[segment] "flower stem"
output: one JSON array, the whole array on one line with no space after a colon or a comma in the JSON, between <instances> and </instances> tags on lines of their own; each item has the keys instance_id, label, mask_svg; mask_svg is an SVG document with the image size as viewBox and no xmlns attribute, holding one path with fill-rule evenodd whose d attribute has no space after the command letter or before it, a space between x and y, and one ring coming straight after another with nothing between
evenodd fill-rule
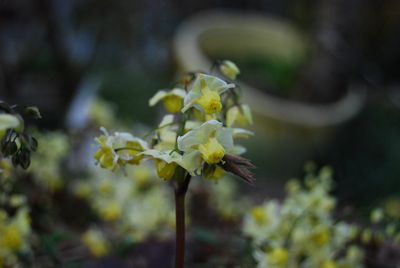
<instances>
[{"instance_id":1,"label":"flower stem","mask_svg":"<svg viewBox=\"0 0 400 268\"><path fill-rule=\"evenodd\" d=\"M175 210L176 216L176 245L175 266L177 268L184 268L185 242L185 198L188 187L190 182L191 176L188 174L183 181L184 182L179 183L175 189L175 206L176 212Z\"/></svg>"}]
</instances>

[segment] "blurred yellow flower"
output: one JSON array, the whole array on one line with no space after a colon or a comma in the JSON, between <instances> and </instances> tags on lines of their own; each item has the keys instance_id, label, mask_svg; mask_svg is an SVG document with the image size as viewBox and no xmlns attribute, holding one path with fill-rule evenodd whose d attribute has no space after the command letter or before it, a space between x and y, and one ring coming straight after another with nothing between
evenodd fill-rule
<instances>
[{"instance_id":1,"label":"blurred yellow flower","mask_svg":"<svg viewBox=\"0 0 400 268\"><path fill-rule=\"evenodd\" d=\"M82 237L82 242L87 246L89 250L92 255L98 258L106 256L108 254L110 250L110 246L103 234L103 233L96 229L92 228L85 232Z\"/></svg>"},{"instance_id":2,"label":"blurred yellow flower","mask_svg":"<svg viewBox=\"0 0 400 268\"><path fill-rule=\"evenodd\" d=\"M265 209L262 207L254 207L251 211L251 215L255 222L260 225L262 224L266 224L268 220L268 218Z\"/></svg>"},{"instance_id":3,"label":"blurred yellow flower","mask_svg":"<svg viewBox=\"0 0 400 268\"><path fill-rule=\"evenodd\" d=\"M0 248L7 248L13 251L17 251L21 248L22 244L22 236L19 229L15 225L11 224L10 225L5 227L0 233L1 233L0 240Z\"/></svg>"},{"instance_id":4,"label":"blurred yellow flower","mask_svg":"<svg viewBox=\"0 0 400 268\"><path fill-rule=\"evenodd\" d=\"M276 267L285 267L287 263L289 258L289 254L287 250L284 248L277 247L279 248L277 248L272 249L269 253L268 251L267 256L268 262Z\"/></svg>"},{"instance_id":5,"label":"blurred yellow flower","mask_svg":"<svg viewBox=\"0 0 400 268\"><path fill-rule=\"evenodd\" d=\"M157 159L156 162L156 167L157 173L159 177L165 180L171 180L175 173L175 171L178 165L175 163L174 162L168 163L162 160Z\"/></svg>"},{"instance_id":6,"label":"blurred yellow flower","mask_svg":"<svg viewBox=\"0 0 400 268\"><path fill-rule=\"evenodd\" d=\"M328 242L330 238L330 234L328 229L322 228L324 229L317 230L312 234L311 238L312 242L316 244L321 247L322 246L323 246Z\"/></svg>"},{"instance_id":7,"label":"blurred yellow flower","mask_svg":"<svg viewBox=\"0 0 400 268\"><path fill-rule=\"evenodd\" d=\"M237 125L241 127L244 127L248 125L251 125L253 122L251 111L249 106L247 105L242 105L238 106L236 105L232 107L227 111L226 121L227 127L231 127L235 125Z\"/></svg>"},{"instance_id":8,"label":"blurred yellow flower","mask_svg":"<svg viewBox=\"0 0 400 268\"><path fill-rule=\"evenodd\" d=\"M323 261L321 267L322 268L336 268L337 266L335 262L330 260L326 260L328 261Z\"/></svg>"},{"instance_id":9,"label":"blurred yellow flower","mask_svg":"<svg viewBox=\"0 0 400 268\"><path fill-rule=\"evenodd\" d=\"M219 66L220 71L227 77L233 80L235 80L238 74L240 74L240 71L236 64L231 61L227 60L223 60Z\"/></svg>"},{"instance_id":10,"label":"blurred yellow flower","mask_svg":"<svg viewBox=\"0 0 400 268\"><path fill-rule=\"evenodd\" d=\"M204 174L203 174L206 179L217 181L223 177L226 173L221 167L217 166L213 166L208 169L205 170Z\"/></svg>"},{"instance_id":11,"label":"blurred yellow flower","mask_svg":"<svg viewBox=\"0 0 400 268\"><path fill-rule=\"evenodd\" d=\"M180 112L183 107L183 101L186 95L186 94L185 90L178 88L176 88L168 92L164 90L161 90L156 93L149 101L149 106L153 106L157 104L158 102L162 100L165 108L169 113L176 113Z\"/></svg>"},{"instance_id":12,"label":"blurred yellow flower","mask_svg":"<svg viewBox=\"0 0 400 268\"><path fill-rule=\"evenodd\" d=\"M103 220L108 221L115 221L119 219L121 215L121 208L119 204L117 202L111 201L106 204L101 208L100 209L100 215Z\"/></svg>"},{"instance_id":13,"label":"blurred yellow flower","mask_svg":"<svg viewBox=\"0 0 400 268\"><path fill-rule=\"evenodd\" d=\"M374 209L371 213L370 216L370 218L371 222L375 224L381 222L384 216L384 214L383 209L379 208Z\"/></svg>"}]
</instances>

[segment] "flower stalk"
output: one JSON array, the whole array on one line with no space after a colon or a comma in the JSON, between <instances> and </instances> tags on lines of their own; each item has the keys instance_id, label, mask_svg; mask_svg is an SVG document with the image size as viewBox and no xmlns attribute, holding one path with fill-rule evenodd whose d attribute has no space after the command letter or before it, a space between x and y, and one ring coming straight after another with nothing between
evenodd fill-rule
<instances>
[{"instance_id":1,"label":"flower stalk","mask_svg":"<svg viewBox=\"0 0 400 268\"><path fill-rule=\"evenodd\" d=\"M187 191L191 178L192 177L188 174L182 182L178 182L175 188L175 206L176 212L175 210L176 218L176 245L175 266L177 268L184 268L185 246L185 199Z\"/></svg>"}]
</instances>

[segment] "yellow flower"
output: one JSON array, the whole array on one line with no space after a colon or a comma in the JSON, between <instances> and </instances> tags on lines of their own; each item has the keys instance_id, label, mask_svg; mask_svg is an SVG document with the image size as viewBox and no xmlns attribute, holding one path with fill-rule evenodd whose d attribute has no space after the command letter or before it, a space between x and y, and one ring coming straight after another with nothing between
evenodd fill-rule
<instances>
[{"instance_id":1,"label":"yellow flower","mask_svg":"<svg viewBox=\"0 0 400 268\"><path fill-rule=\"evenodd\" d=\"M198 148L202 155L202 157L205 161L207 163L211 165L213 164L217 164L221 162L225 154L225 151L223 147L214 136L213 138L209 138L208 142L204 144L199 145L199 148Z\"/></svg>"},{"instance_id":2,"label":"yellow flower","mask_svg":"<svg viewBox=\"0 0 400 268\"><path fill-rule=\"evenodd\" d=\"M157 173L159 177L165 180L169 180L174 176L177 165L175 162L168 163L162 160L156 159L156 167Z\"/></svg>"},{"instance_id":3,"label":"yellow flower","mask_svg":"<svg viewBox=\"0 0 400 268\"><path fill-rule=\"evenodd\" d=\"M168 95L170 96L166 96L163 100L163 103L166 110L171 113L179 113L183 106L183 100L181 97L174 95Z\"/></svg>"},{"instance_id":4,"label":"yellow flower","mask_svg":"<svg viewBox=\"0 0 400 268\"><path fill-rule=\"evenodd\" d=\"M113 188L111 182L109 180L105 180L101 182L98 189L101 195L106 196L110 196L112 194L113 190Z\"/></svg>"},{"instance_id":5,"label":"yellow flower","mask_svg":"<svg viewBox=\"0 0 400 268\"><path fill-rule=\"evenodd\" d=\"M237 75L240 74L240 71L236 64L231 61L227 60L223 60L219 67L219 68L222 73L227 77L233 80L235 80Z\"/></svg>"},{"instance_id":6,"label":"yellow flower","mask_svg":"<svg viewBox=\"0 0 400 268\"><path fill-rule=\"evenodd\" d=\"M243 127L249 125L253 123L250 107L247 105L242 105L238 106L234 106L232 107L228 110L226 119L227 127L231 127L236 124L241 127Z\"/></svg>"},{"instance_id":7,"label":"yellow flower","mask_svg":"<svg viewBox=\"0 0 400 268\"><path fill-rule=\"evenodd\" d=\"M261 225L266 223L270 220L268 220L268 216L266 213L265 209L262 207L254 207L251 211L251 215L254 221L259 225Z\"/></svg>"},{"instance_id":8,"label":"yellow flower","mask_svg":"<svg viewBox=\"0 0 400 268\"><path fill-rule=\"evenodd\" d=\"M370 243L373 235L371 229L367 229L363 230L363 231L361 235L361 241L366 244Z\"/></svg>"},{"instance_id":9,"label":"yellow flower","mask_svg":"<svg viewBox=\"0 0 400 268\"><path fill-rule=\"evenodd\" d=\"M163 90L158 91L149 101L149 106L153 106L157 104L158 102L162 100L165 108L169 113L176 113L180 112L183 107L183 101L186 94L185 90L177 88L176 88L171 91L167 92Z\"/></svg>"},{"instance_id":10,"label":"yellow flower","mask_svg":"<svg viewBox=\"0 0 400 268\"><path fill-rule=\"evenodd\" d=\"M132 169L132 174L131 176L136 185L140 188L147 186L151 183L151 179L152 179L154 174L152 171L151 166L142 164Z\"/></svg>"},{"instance_id":11,"label":"yellow flower","mask_svg":"<svg viewBox=\"0 0 400 268\"><path fill-rule=\"evenodd\" d=\"M184 106L182 110L183 113L187 111L189 108L194 107L205 112L207 114L212 114L217 113L222 110L222 105L220 95L227 90L234 87L234 84L228 84L224 81L214 76L202 74L198 74L190 90L186 96L184 100Z\"/></svg>"},{"instance_id":12,"label":"yellow flower","mask_svg":"<svg viewBox=\"0 0 400 268\"><path fill-rule=\"evenodd\" d=\"M326 260L328 261L323 261L321 265L321 268L336 268L337 266L335 262L330 260Z\"/></svg>"},{"instance_id":13,"label":"yellow flower","mask_svg":"<svg viewBox=\"0 0 400 268\"><path fill-rule=\"evenodd\" d=\"M126 148L124 151L126 152L126 156L131 159L127 160L127 163L136 165L140 163L140 162L143 157L143 156L139 154L143 151L144 147L139 143L135 141L128 141L125 146Z\"/></svg>"},{"instance_id":14,"label":"yellow flower","mask_svg":"<svg viewBox=\"0 0 400 268\"><path fill-rule=\"evenodd\" d=\"M389 197L385 202L384 206L385 212L388 216L392 218L399 219L400 217L400 199L396 197Z\"/></svg>"},{"instance_id":15,"label":"yellow flower","mask_svg":"<svg viewBox=\"0 0 400 268\"><path fill-rule=\"evenodd\" d=\"M97 98L96 98L91 101L89 108L88 115L88 116L93 123L98 126L102 126L109 127L115 125L115 119L116 115L114 107L109 103L101 99Z\"/></svg>"},{"instance_id":16,"label":"yellow flower","mask_svg":"<svg viewBox=\"0 0 400 268\"><path fill-rule=\"evenodd\" d=\"M215 120L211 120L204 123L200 126L191 130L182 136L178 137L178 149L184 152L183 159L187 153L199 153L199 155L207 164L216 164L221 162L226 153L233 153L236 149L233 144L233 130L223 127L221 122Z\"/></svg>"},{"instance_id":17,"label":"yellow flower","mask_svg":"<svg viewBox=\"0 0 400 268\"><path fill-rule=\"evenodd\" d=\"M16 225L10 224L9 226L5 227L4 231L1 233L0 242L0 247L3 248L7 248L13 251L17 251L21 248L22 244L22 235Z\"/></svg>"},{"instance_id":18,"label":"yellow flower","mask_svg":"<svg viewBox=\"0 0 400 268\"><path fill-rule=\"evenodd\" d=\"M205 170L204 174L203 174L206 179L217 181L222 178L225 174L226 173L225 170L218 166L210 166L210 168Z\"/></svg>"},{"instance_id":19,"label":"yellow flower","mask_svg":"<svg viewBox=\"0 0 400 268\"><path fill-rule=\"evenodd\" d=\"M315 231L311 237L311 240L316 244L319 246L323 246L324 245L328 242L330 238L330 234L328 229L322 229Z\"/></svg>"},{"instance_id":20,"label":"yellow flower","mask_svg":"<svg viewBox=\"0 0 400 268\"><path fill-rule=\"evenodd\" d=\"M180 166L187 171L193 176L195 176L201 168L201 159L200 155L196 152L186 153L188 154L181 155L175 151L171 150L163 151L151 149L152 150L145 150L142 154L150 157L156 160L164 161L166 164L170 164L174 163ZM173 166L168 166L168 172L171 172ZM160 166L161 169L164 166Z\"/></svg>"},{"instance_id":21,"label":"yellow flower","mask_svg":"<svg viewBox=\"0 0 400 268\"><path fill-rule=\"evenodd\" d=\"M113 170L115 168L116 164L116 154L112 148L108 145L107 144L107 140L108 140L106 136L100 136L100 137L96 139L96 141L100 146L100 148L96 151L94 155L94 159L99 163L102 168Z\"/></svg>"},{"instance_id":22,"label":"yellow flower","mask_svg":"<svg viewBox=\"0 0 400 268\"><path fill-rule=\"evenodd\" d=\"M220 95L216 92L210 90L205 83L203 83L201 91L202 94L200 98L197 99L195 103L196 103L203 109L206 114L212 114L220 112L222 108L222 105Z\"/></svg>"},{"instance_id":23,"label":"yellow flower","mask_svg":"<svg viewBox=\"0 0 400 268\"><path fill-rule=\"evenodd\" d=\"M75 185L74 191L77 197L84 199L87 199L90 195L91 191L91 187L88 183L84 182L80 182Z\"/></svg>"},{"instance_id":24,"label":"yellow flower","mask_svg":"<svg viewBox=\"0 0 400 268\"><path fill-rule=\"evenodd\" d=\"M285 186L286 190L289 194L294 194L298 193L301 188L301 186L298 180L294 179L292 179L288 181Z\"/></svg>"},{"instance_id":25,"label":"yellow flower","mask_svg":"<svg viewBox=\"0 0 400 268\"><path fill-rule=\"evenodd\" d=\"M101 207L100 214L100 215L103 220L111 222L119 219L121 215L121 209L118 203L114 202L110 202L102 208Z\"/></svg>"},{"instance_id":26,"label":"yellow flower","mask_svg":"<svg viewBox=\"0 0 400 268\"><path fill-rule=\"evenodd\" d=\"M2 158L0 161L0 176L6 179L10 177L12 170L12 165L10 160L6 158Z\"/></svg>"},{"instance_id":27,"label":"yellow flower","mask_svg":"<svg viewBox=\"0 0 400 268\"><path fill-rule=\"evenodd\" d=\"M95 229L90 229L84 233L82 237L82 241L88 248L91 254L98 258L106 256L109 253L110 247L108 243L105 238L101 232Z\"/></svg>"},{"instance_id":28,"label":"yellow flower","mask_svg":"<svg viewBox=\"0 0 400 268\"><path fill-rule=\"evenodd\" d=\"M123 166L127 164L131 164L135 165L139 164L144 155L140 154L148 147L146 142L128 133L117 132L113 135L109 135L103 127L102 130L105 134L95 139L100 148L96 151L94 155L95 160L99 163L101 167L106 169L115 170L119 164L119 166Z\"/></svg>"},{"instance_id":29,"label":"yellow flower","mask_svg":"<svg viewBox=\"0 0 400 268\"><path fill-rule=\"evenodd\" d=\"M383 217L384 217L384 213L382 209L381 208L377 208L375 209L371 212L370 219L373 224L380 223L378 222L382 221Z\"/></svg>"},{"instance_id":30,"label":"yellow flower","mask_svg":"<svg viewBox=\"0 0 400 268\"><path fill-rule=\"evenodd\" d=\"M287 263L289 258L289 254L287 250L283 248L275 248L267 254L268 262L279 267L285 267Z\"/></svg>"}]
</instances>

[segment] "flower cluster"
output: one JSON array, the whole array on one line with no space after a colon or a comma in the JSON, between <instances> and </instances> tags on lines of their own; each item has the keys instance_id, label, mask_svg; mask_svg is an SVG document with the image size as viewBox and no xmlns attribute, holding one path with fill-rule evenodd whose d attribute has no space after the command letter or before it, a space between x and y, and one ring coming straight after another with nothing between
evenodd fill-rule
<instances>
[{"instance_id":1,"label":"flower cluster","mask_svg":"<svg viewBox=\"0 0 400 268\"><path fill-rule=\"evenodd\" d=\"M290 181L287 185L288 196L281 204L277 201L269 201L252 209L245 219L243 230L252 240L255 250L254 255L259 267L308 267L312 268L322 267L326 268L335 267L362 267L363 251L354 244L358 231L357 226L334 220L332 214L335 204L335 199L328 194L331 189L331 170L325 166L317 175L309 174L306 178L304 187L297 180Z\"/></svg>"},{"instance_id":2,"label":"flower cluster","mask_svg":"<svg viewBox=\"0 0 400 268\"><path fill-rule=\"evenodd\" d=\"M173 201L169 196L167 187L160 187L160 181L156 179L156 175L153 168L147 163L142 163L139 165L131 166L127 166L124 174L117 176L109 171L100 169L93 169L89 177L75 182L72 186L73 193L79 198L86 200L100 220L112 227L115 231L114 236L122 237L136 243L142 241L150 236L160 238L168 237L172 233L174 225L173 208ZM91 241L96 240L100 235L95 235L91 232L87 232L84 237L83 240L95 257L103 257L106 253L107 246L99 246L102 250L93 248ZM99 234L99 229L94 233Z\"/></svg>"},{"instance_id":3,"label":"flower cluster","mask_svg":"<svg viewBox=\"0 0 400 268\"><path fill-rule=\"evenodd\" d=\"M47 133L37 134L38 141L43 143L44 145L39 147L36 154L32 158L32 162L29 171L33 176L36 183L45 189L53 192L63 188L64 182L62 164L66 157L70 149L68 136L60 132L49 132Z\"/></svg>"},{"instance_id":4,"label":"flower cluster","mask_svg":"<svg viewBox=\"0 0 400 268\"><path fill-rule=\"evenodd\" d=\"M379 207L372 210L370 214L370 224L366 226L362 231L360 235L361 241L364 245L375 244L377 245L390 244L397 246L400 246L400 231L398 222L399 218L399 214L398 213L400 206L399 200L393 198L388 199L383 209Z\"/></svg>"},{"instance_id":5,"label":"flower cluster","mask_svg":"<svg viewBox=\"0 0 400 268\"><path fill-rule=\"evenodd\" d=\"M98 164L102 167L113 171L120 167L139 164L142 159L150 159L154 160L158 176L166 181L175 178L180 181L187 176L201 175L206 178L217 179L227 171L235 174L252 184L252 174L248 169L254 167L249 161L239 156L245 152L245 148L234 143L237 139L249 137L253 132L240 128L252 123L250 108L245 104L241 103L239 91L236 85L213 75L202 73L193 73L185 76L172 90L162 90L156 93L149 101L150 107L162 102L165 109L168 113L150 136L152 140L146 140L127 133L116 132L111 135L103 128L102 130L104 134L95 139L99 147L94 156ZM229 79L235 79L239 71L235 64L229 61L222 61L220 65L220 71Z\"/></svg>"},{"instance_id":6,"label":"flower cluster","mask_svg":"<svg viewBox=\"0 0 400 268\"><path fill-rule=\"evenodd\" d=\"M16 211L12 216L4 209L0 208L0 267L15 267L19 263L19 257L23 255L29 255L31 250L30 248L29 239L31 232L29 212L26 203L25 197L20 195L12 195L7 200L7 202L2 202L1 206L12 208Z\"/></svg>"}]
</instances>

